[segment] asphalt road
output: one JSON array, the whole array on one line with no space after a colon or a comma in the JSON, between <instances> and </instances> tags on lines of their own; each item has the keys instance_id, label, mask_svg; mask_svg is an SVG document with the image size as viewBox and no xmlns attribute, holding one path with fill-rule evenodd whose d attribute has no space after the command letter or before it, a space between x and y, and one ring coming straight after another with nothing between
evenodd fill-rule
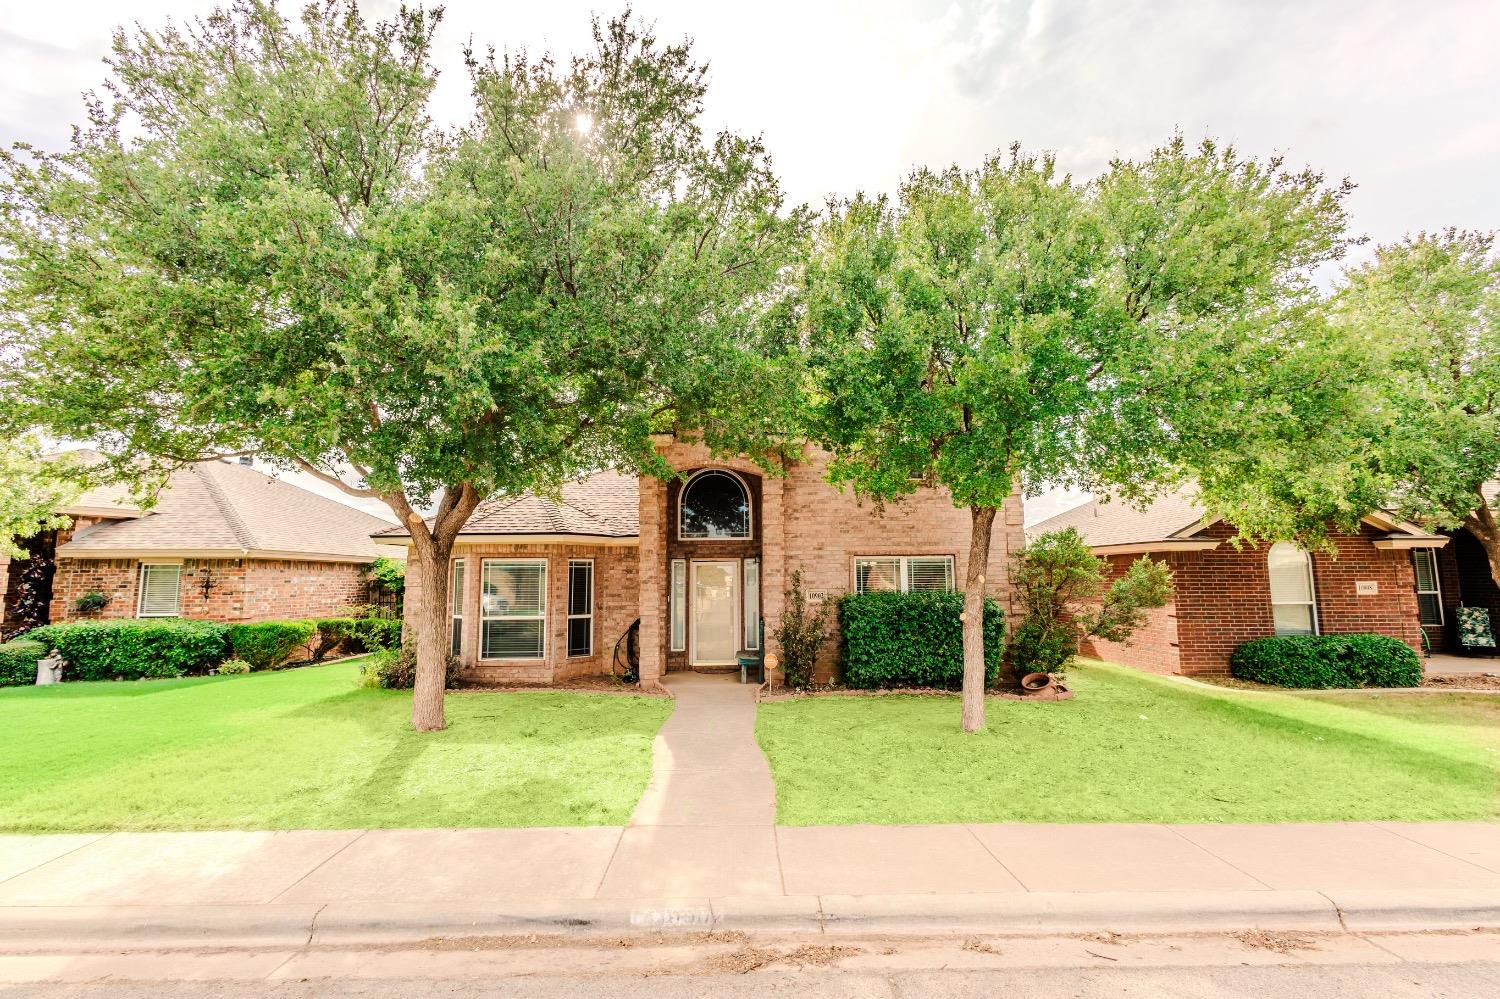
<instances>
[{"instance_id":1,"label":"asphalt road","mask_svg":"<svg viewBox=\"0 0 1500 999\"><path fill-rule=\"evenodd\" d=\"M1147 999L1308 996L1320 999L1462 999L1500 996L1500 961L1435 964L1114 969L1020 969L884 973L817 970L667 977L597 978L530 978L487 981L339 980L227 983L203 982L0 986L3 999L306 999L355 997L541 999L684 999L776 996L827 999L981 999L1132 997Z\"/></svg>"}]
</instances>

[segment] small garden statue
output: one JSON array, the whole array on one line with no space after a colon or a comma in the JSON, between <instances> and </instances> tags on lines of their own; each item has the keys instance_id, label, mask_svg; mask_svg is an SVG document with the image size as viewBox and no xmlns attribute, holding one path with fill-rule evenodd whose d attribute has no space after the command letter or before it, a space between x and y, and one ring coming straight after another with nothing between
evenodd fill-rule
<instances>
[{"instance_id":1,"label":"small garden statue","mask_svg":"<svg viewBox=\"0 0 1500 999\"><path fill-rule=\"evenodd\" d=\"M36 685L50 685L60 683L66 662L58 650L54 649L50 654L38 661L37 668Z\"/></svg>"}]
</instances>

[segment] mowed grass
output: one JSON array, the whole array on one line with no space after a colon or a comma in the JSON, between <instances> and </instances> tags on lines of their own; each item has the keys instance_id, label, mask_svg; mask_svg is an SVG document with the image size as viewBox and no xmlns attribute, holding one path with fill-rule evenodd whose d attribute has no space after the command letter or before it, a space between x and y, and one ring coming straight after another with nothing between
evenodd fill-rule
<instances>
[{"instance_id":1,"label":"mowed grass","mask_svg":"<svg viewBox=\"0 0 1500 999\"><path fill-rule=\"evenodd\" d=\"M421 735L409 729L410 692L360 689L355 664L349 662L273 673L162 681L68 684L56 687L0 689L0 728L7 744L0 756L0 831L255 829L408 827L563 826L625 823L649 778L652 738L672 708L664 699L569 692L451 693L446 702L448 729Z\"/></svg>"},{"instance_id":2,"label":"mowed grass","mask_svg":"<svg viewBox=\"0 0 1500 999\"><path fill-rule=\"evenodd\" d=\"M774 769L780 824L1009 822L1242 822L1493 819L1500 810L1500 697L1456 694L1270 694L1199 688L1117 666L1093 663L1070 672L1077 698L1056 704L989 700L987 730L971 737L960 733L957 697L820 697L761 705L756 734Z\"/></svg>"}]
</instances>

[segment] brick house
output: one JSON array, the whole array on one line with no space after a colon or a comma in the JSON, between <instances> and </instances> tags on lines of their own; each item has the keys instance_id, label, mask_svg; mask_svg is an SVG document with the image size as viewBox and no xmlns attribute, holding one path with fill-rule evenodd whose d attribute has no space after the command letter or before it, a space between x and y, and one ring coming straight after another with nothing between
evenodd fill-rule
<instances>
[{"instance_id":1,"label":"brick house","mask_svg":"<svg viewBox=\"0 0 1500 999\"><path fill-rule=\"evenodd\" d=\"M1249 639L1279 634L1375 633L1397 638L1422 651L1424 629L1433 648L1443 649L1447 640L1444 624L1460 599L1449 535L1431 533L1378 512L1365 518L1358 533L1333 536L1334 551L1307 551L1291 543L1234 546L1235 529L1218 519L1205 517L1187 492L1162 497L1143 509L1094 500L1026 529L1029 536L1075 527L1097 556L1107 559L1115 577L1143 554L1166 564L1173 572L1174 598L1166 607L1151 612L1148 622L1126 645L1099 641L1086 645L1083 653L1157 672L1191 674L1227 674L1232 650Z\"/></svg>"},{"instance_id":2,"label":"brick house","mask_svg":"<svg viewBox=\"0 0 1500 999\"><path fill-rule=\"evenodd\" d=\"M37 551L56 560L50 583L50 621L176 616L231 622L325 616L368 599L363 570L380 554L404 558L404 548L376 544L370 536L389 522L236 463L208 460L174 472L151 510L137 508L119 487L96 487L63 511L73 519L72 527L36 538ZM94 591L109 598L102 610L79 611L76 600ZM7 566L7 619L12 617L15 579L25 562Z\"/></svg>"},{"instance_id":3,"label":"brick house","mask_svg":"<svg viewBox=\"0 0 1500 999\"><path fill-rule=\"evenodd\" d=\"M812 449L773 476L746 459L716 460L700 445L663 435L655 447L679 476L668 481L604 471L566 484L557 498L526 495L482 503L457 538L448 582L453 619L452 647L466 679L495 682L550 683L573 676L610 672L618 643L638 618L641 683L654 684L665 672L731 670L741 652L759 651L780 620L789 574L800 568L810 600L822 603L850 590L952 588L966 572L971 517L944 490L928 488L881 511L826 483L826 455ZM1007 557L1022 544L1022 505L1016 494L997 518L987 578L994 593L1002 593ZM837 670L837 641L829 641L819 661L817 676L830 678ZM381 542L410 538L404 527L393 527L376 535Z\"/></svg>"}]
</instances>

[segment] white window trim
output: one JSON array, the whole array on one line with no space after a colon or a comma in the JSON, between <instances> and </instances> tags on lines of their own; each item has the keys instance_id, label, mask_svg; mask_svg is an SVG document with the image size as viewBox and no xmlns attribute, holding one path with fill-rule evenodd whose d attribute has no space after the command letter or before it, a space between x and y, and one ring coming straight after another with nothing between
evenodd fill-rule
<instances>
[{"instance_id":1,"label":"white window trim","mask_svg":"<svg viewBox=\"0 0 1500 999\"><path fill-rule=\"evenodd\" d=\"M1421 590L1414 566L1414 585L1419 596L1428 595L1436 597L1438 612L1438 621L1433 624L1421 624L1420 617L1421 609L1419 600L1419 625L1425 627L1443 627L1445 623L1445 609L1443 605L1441 583L1436 548L1413 548L1412 552L1414 561L1421 553L1431 560L1433 590Z\"/></svg>"},{"instance_id":2,"label":"white window trim","mask_svg":"<svg viewBox=\"0 0 1500 999\"><path fill-rule=\"evenodd\" d=\"M865 592L859 589L859 577L858 566L860 562L893 561L898 562L898 590L894 592L910 593L910 561L915 560L945 560L949 566L949 574L953 588L950 592L957 589L956 568L956 558L950 554L921 554L917 555L856 555L851 563L853 578L852 590L857 594Z\"/></svg>"},{"instance_id":3,"label":"white window trim","mask_svg":"<svg viewBox=\"0 0 1500 999\"><path fill-rule=\"evenodd\" d=\"M1321 634L1320 623L1317 601L1317 590L1311 555L1306 549L1289 542L1279 542L1276 544L1286 544L1296 549L1302 555L1307 576L1309 599L1305 601L1277 601L1269 577L1269 569L1270 549L1267 550L1268 589L1271 599L1273 633L1278 635L1282 634L1275 631L1274 610L1280 606L1305 606L1310 608L1311 634L1315 636Z\"/></svg>"},{"instance_id":4,"label":"white window trim","mask_svg":"<svg viewBox=\"0 0 1500 999\"><path fill-rule=\"evenodd\" d=\"M670 565L668 601L669 605L669 652L685 652L687 648L687 588L688 584L687 559L672 559Z\"/></svg>"},{"instance_id":5,"label":"white window trim","mask_svg":"<svg viewBox=\"0 0 1500 999\"><path fill-rule=\"evenodd\" d=\"M459 639L458 648L453 654L462 655L464 615L464 590L467 581L459 579L461 569L463 575L467 576L467 567L464 558L457 558L452 560L450 568L449 581L450 592L449 597L451 619L450 640L450 651L452 647L452 640L455 636Z\"/></svg>"},{"instance_id":6,"label":"white window trim","mask_svg":"<svg viewBox=\"0 0 1500 999\"><path fill-rule=\"evenodd\" d=\"M567 624L564 635L564 647L567 658L590 658L595 654L594 629L595 588L596 584L595 564L593 559L568 559L567 602L565 606ZM571 612L572 580L573 567L587 565L589 572L589 596L587 613L577 614ZM571 621L587 618L589 622L589 642L588 652L574 654L571 649Z\"/></svg>"},{"instance_id":7,"label":"white window trim","mask_svg":"<svg viewBox=\"0 0 1500 999\"><path fill-rule=\"evenodd\" d=\"M139 563L137 578L138 585L137 606L137 618L163 618L180 617L182 612L183 581L182 576L183 564L181 560L170 560L166 561L143 561ZM144 609L146 590L146 569L151 568L164 568L172 567L177 569L177 593L176 610L169 613L146 613Z\"/></svg>"},{"instance_id":8,"label":"white window trim","mask_svg":"<svg viewBox=\"0 0 1500 999\"><path fill-rule=\"evenodd\" d=\"M532 662L547 661L548 631L546 616L548 607L549 566L547 558L519 558L502 557L481 559L480 563L479 632L479 644L478 657L481 662ZM541 613L537 615L508 615L486 616L484 612L483 590L485 567L491 564L533 564L542 566L542 576L540 589L542 602ZM538 656L484 656L484 640L485 622L494 620L541 621L541 650Z\"/></svg>"},{"instance_id":9,"label":"white window trim","mask_svg":"<svg viewBox=\"0 0 1500 999\"><path fill-rule=\"evenodd\" d=\"M760 651L760 609L761 567L759 558L746 558L741 561L741 587L743 647L747 651ZM752 565L754 569L755 583L753 606L749 579Z\"/></svg>"},{"instance_id":10,"label":"white window trim","mask_svg":"<svg viewBox=\"0 0 1500 999\"><path fill-rule=\"evenodd\" d=\"M739 473L731 469L718 467L696 470L682 485L677 496L677 540L687 542L710 542L753 541L755 536L754 528L755 522L754 495L747 482ZM726 475L738 482L745 495L747 506L747 534L743 536L713 537L685 536L683 532L683 501L693 483L700 478L716 474Z\"/></svg>"}]
</instances>

